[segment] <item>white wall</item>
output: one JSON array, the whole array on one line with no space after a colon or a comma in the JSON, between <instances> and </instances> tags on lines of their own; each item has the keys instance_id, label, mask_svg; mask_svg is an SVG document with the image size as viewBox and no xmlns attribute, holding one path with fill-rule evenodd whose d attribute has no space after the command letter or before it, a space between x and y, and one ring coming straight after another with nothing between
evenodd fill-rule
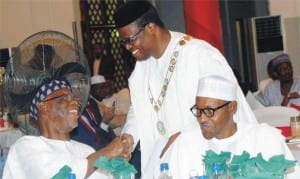
<instances>
[{"instance_id":1,"label":"white wall","mask_svg":"<svg viewBox=\"0 0 300 179\"><path fill-rule=\"evenodd\" d=\"M0 0L0 48L15 47L19 44L29 36L40 31L49 30L54 30L59 31L68 35L73 38L73 34L72 23L76 19L80 19L79 10L79 0ZM80 31L79 25L77 30ZM82 36L79 33L78 36Z\"/></svg>"},{"instance_id":2,"label":"white wall","mask_svg":"<svg viewBox=\"0 0 300 179\"><path fill-rule=\"evenodd\" d=\"M270 15L281 15L283 20L284 31L285 41L285 50L290 56L293 64L294 72L295 75L300 76L300 1L298 0L271 0L269 1L270 5Z\"/></svg>"}]
</instances>

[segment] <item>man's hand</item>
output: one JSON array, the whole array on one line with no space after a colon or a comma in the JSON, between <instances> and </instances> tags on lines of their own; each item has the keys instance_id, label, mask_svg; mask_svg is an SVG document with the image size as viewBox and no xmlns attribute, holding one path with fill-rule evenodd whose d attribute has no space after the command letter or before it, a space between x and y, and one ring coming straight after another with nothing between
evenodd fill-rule
<instances>
[{"instance_id":1,"label":"man's hand","mask_svg":"<svg viewBox=\"0 0 300 179\"><path fill-rule=\"evenodd\" d=\"M281 106L287 106L287 105L289 101L289 94L285 95L281 103Z\"/></svg>"},{"instance_id":2,"label":"man's hand","mask_svg":"<svg viewBox=\"0 0 300 179\"><path fill-rule=\"evenodd\" d=\"M102 115L102 120L105 124L109 124L109 123L114 117L114 107L108 107L104 105L101 105L101 109L103 116Z\"/></svg>"},{"instance_id":3,"label":"man's hand","mask_svg":"<svg viewBox=\"0 0 300 179\"><path fill-rule=\"evenodd\" d=\"M288 98L291 99L295 99L300 97L300 96L299 92L292 92L288 94Z\"/></svg>"},{"instance_id":4,"label":"man's hand","mask_svg":"<svg viewBox=\"0 0 300 179\"><path fill-rule=\"evenodd\" d=\"M123 154L125 150L126 150L120 137L116 137L113 141L110 142L107 146L100 150L106 155L104 156L106 156L110 159L117 157L123 157Z\"/></svg>"},{"instance_id":5,"label":"man's hand","mask_svg":"<svg viewBox=\"0 0 300 179\"><path fill-rule=\"evenodd\" d=\"M123 134L119 137L121 137L122 144L123 142L124 150L123 156L126 160L130 160L132 151L133 151L133 147L134 141L132 135L126 133L124 134Z\"/></svg>"},{"instance_id":6,"label":"man's hand","mask_svg":"<svg viewBox=\"0 0 300 179\"><path fill-rule=\"evenodd\" d=\"M111 141L108 145L101 149L91 154L87 157L88 163L86 176L88 176L93 172L95 171L94 163L99 157L104 156L110 159L118 157L123 157L124 151L125 149L122 141L120 137L116 137L113 141Z\"/></svg>"},{"instance_id":7,"label":"man's hand","mask_svg":"<svg viewBox=\"0 0 300 179\"><path fill-rule=\"evenodd\" d=\"M109 126L114 129L118 127L119 127L123 126L126 121L127 114L120 114L116 115L116 113L113 119L113 120L110 121Z\"/></svg>"}]
</instances>

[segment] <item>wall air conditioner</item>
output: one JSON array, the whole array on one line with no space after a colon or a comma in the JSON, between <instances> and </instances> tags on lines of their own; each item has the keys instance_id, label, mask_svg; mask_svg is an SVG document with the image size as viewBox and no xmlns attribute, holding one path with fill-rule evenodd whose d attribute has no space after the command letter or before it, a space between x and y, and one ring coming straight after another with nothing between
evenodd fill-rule
<instances>
[{"instance_id":1,"label":"wall air conditioner","mask_svg":"<svg viewBox=\"0 0 300 179\"><path fill-rule=\"evenodd\" d=\"M262 17L256 17L250 18L251 24L250 30L251 32L251 44L252 46L251 51L251 55L255 65L255 74L253 74L257 87L261 80L268 78L267 68L267 64L269 60L282 53L285 51L284 45L283 24L280 16L266 16Z\"/></svg>"}]
</instances>

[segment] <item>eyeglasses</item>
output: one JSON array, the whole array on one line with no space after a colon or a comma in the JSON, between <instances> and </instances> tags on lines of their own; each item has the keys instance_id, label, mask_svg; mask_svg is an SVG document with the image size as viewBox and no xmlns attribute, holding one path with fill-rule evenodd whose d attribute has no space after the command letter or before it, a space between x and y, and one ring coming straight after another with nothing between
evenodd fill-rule
<instances>
[{"instance_id":1,"label":"eyeglasses","mask_svg":"<svg viewBox=\"0 0 300 179\"><path fill-rule=\"evenodd\" d=\"M205 108L201 109L196 107L198 106L194 105L194 106L190 108L191 111L195 117L201 117L202 113L206 114L204 115L208 117L213 117L216 110L217 112L217 110L222 108L224 107L230 103L232 102L230 101L229 101L225 103L220 106L219 106L215 108Z\"/></svg>"},{"instance_id":2,"label":"eyeglasses","mask_svg":"<svg viewBox=\"0 0 300 179\"><path fill-rule=\"evenodd\" d=\"M42 102L46 102L57 99L62 98L68 101L75 100L75 97L73 95L64 94L50 98L47 99L42 101Z\"/></svg>"},{"instance_id":3,"label":"eyeglasses","mask_svg":"<svg viewBox=\"0 0 300 179\"><path fill-rule=\"evenodd\" d=\"M144 28L145 27L141 28L134 34L128 38L126 39L122 39L121 38L120 43L124 46L131 43L136 40L138 36L144 29Z\"/></svg>"}]
</instances>

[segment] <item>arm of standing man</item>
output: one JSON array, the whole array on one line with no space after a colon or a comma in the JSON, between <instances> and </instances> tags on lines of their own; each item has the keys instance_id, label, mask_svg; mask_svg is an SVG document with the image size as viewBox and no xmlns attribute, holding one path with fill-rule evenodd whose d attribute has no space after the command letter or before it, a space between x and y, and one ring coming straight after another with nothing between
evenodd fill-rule
<instances>
[{"instance_id":1,"label":"arm of standing man","mask_svg":"<svg viewBox=\"0 0 300 179\"><path fill-rule=\"evenodd\" d=\"M130 151L132 152L136 146L139 141L138 130L137 122L133 107L131 105L127 114L127 117L126 122L122 130L121 139L122 137L122 142L127 143L127 147L128 146Z\"/></svg>"},{"instance_id":2,"label":"arm of standing man","mask_svg":"<svg viewBox=\"0 0 300 179\"><path fill-rule=\"evenodd\" d=\"M126 159L128 157L126 154L126 144L123 143L120 137L116 137L110 144L103 148L91 154L87 157L88 163L87 172L86 176L88 176L92 174L95 170L94 164L97 159L102 156L106 156L109 160L110 159L117 157L122 157Z\"/></svg>"}]
</instances>

